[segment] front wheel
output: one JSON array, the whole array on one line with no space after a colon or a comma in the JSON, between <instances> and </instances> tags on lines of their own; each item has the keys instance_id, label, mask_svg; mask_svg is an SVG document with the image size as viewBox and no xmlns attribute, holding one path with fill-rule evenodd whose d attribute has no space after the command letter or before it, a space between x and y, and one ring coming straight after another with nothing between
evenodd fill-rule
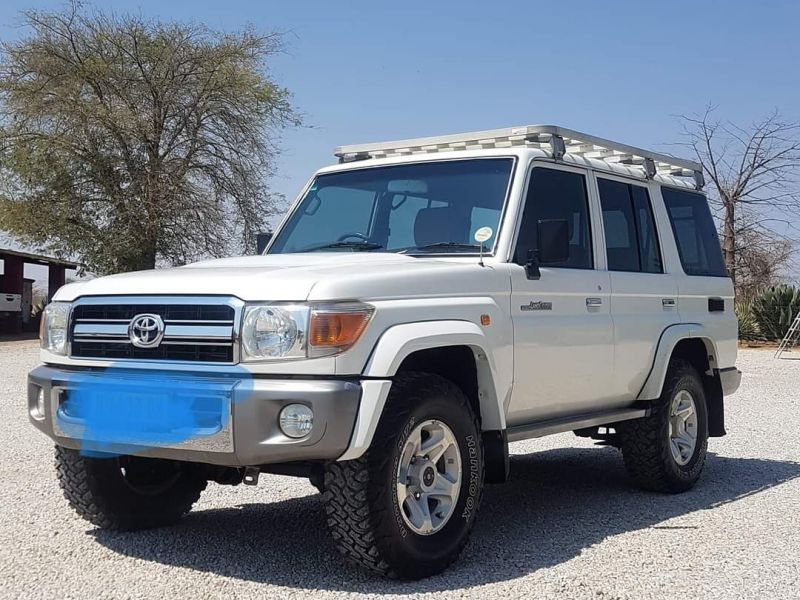
<instances>
[{"instance_id":1,"label":"front wheel","mask_svg":"<svg viewBox=\"0 0 800 600\"><path fill-rule=\"evenodd\" d=\"M207 480L198 473L193 465L176 461L130 456L116 456L104 458L84 456L79 451L56 446L56 466L60 485L70 505L82 517L100 528L121 531L132 531L169 525L177 521L190 510L206 486Z\"/></svg>"},{"instance_id":2,"label":"front wheel","mask_svg":"<svg viewBox=\"0 0 800 600\"><path fill-rule=\"evenodd\" d=\"M620 423L618 429L624 461L630 475L637 485L648 490L672 493L688 490L698 481L703 468L707 451L708 425L707 408L703 384L697 371L690 363L676 358L670 363L661 398L653 404L651 416Z\"/></svg>"},{"instance_id":3,"label":"front wheel","mask_svg":"<svg viewBox=\"0 0 800 600\"><path fill-rule=\"evenodd\" d=\"M467 396L453 383L437 375L422 373L403 373L395 379L371 446L365 455L355 460L329 463L326 468L324 501L328 527L340 551L357 564L386 576L403 579L420 579L440 572L454 562L466 544L475 519L482 492L484 468L479 422Z\"/></svg>"}]
</instances>

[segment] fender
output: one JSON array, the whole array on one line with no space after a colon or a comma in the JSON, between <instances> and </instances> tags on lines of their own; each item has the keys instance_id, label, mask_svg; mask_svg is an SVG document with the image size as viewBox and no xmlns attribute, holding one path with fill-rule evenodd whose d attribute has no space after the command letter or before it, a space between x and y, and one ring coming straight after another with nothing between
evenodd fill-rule
<instances>
[{"instance_id":1,"label":"fender","mask_svg":"<svg viewBox=\"0 0 800 600\"><path fill-rule=\"evenodd\" d=\"M701 339L705 343L708 354L712 359L712 365L716 363L717 351L716 344L706 333L703 325L698 323L683 323L669 326L661 334L650 372L637 398L639 400L652 400L660 397L666 377L670 359L675 347L681 340L695 338Z\"/></svg>"},{"instance_id":2,"label":"fender","mask_svg":"<svg viewBox=\"0 0 800 600\"><path fill-rule=\"evenodd\" d=\"M338 460L350 460L360 457L370 445L391 386L391 379L407 357L416 351L449 346L467 346L472 349L476 360L482 425L483 430L505 430L505 417L502 401L510 392L511 380L500 382L489 340L477 324L467 321L448 320L420 322L398 325L388 328L379 339L363 371L362 396L349 448Z\"/></svg>"}]
</instances>

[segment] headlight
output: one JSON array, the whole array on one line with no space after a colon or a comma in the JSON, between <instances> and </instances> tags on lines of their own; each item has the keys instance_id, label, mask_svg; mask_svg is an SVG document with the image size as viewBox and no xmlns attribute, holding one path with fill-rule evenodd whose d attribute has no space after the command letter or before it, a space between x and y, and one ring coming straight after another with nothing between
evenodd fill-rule
<instances>
[{"instance_id":1,"label":"headlight","mask_svg":"<svg viewBox=\"0 0 800 600\"><path fill-rule=\"evenodd\" d=\"M65 355L67 348L68 326L71 304L63 302L54 302L46 306L41 319L40 334L41 348L55 354Z\"/></svg>"},{"instance_id":2,"label":"headlight","mask_svg":"<svg viewBox=\"0 0 800 600\"><path fill-rule=\"evenodd\" d=\"M297 305L251 305L245 307L241 335L244 360L256 360L305 357L305 339L309 310L307 306Z\"/></svg>"},{"instance_id":3,"label":"headlight","mask_svg":"<svg viewBox=\"0 0 800 600\"><path fill-rule=\"evenodd\" d=\"M244 310L241 332L242 361L267 360L330 356L343 352L354 344L365 330L374 310L371 306L355 302L310 305L290 304L269 304L247 305Z\"/></svg>"}]
</instances>

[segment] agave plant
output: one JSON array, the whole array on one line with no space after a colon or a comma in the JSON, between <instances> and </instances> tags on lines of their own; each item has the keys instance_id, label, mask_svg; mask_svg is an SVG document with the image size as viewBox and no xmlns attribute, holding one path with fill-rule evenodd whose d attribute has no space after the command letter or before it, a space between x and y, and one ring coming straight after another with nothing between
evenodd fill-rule
<instances>
[{"instance_id":1,"label":"agave plant","mask_svg":"<svg viewBox=\"0 0 800 600\"><path fill-rule=\"evenodd\" d=\"M735 312L737 317L739 337L740 340L753 341L761 339L762 337L759 327L753 312L753 301L742 301L735 304Z\"/></svg>"},{"instance_id":2,"label":"agave plant","mask_svg":"<svg viewBox=\"0 0 800 600\"><path fill-rule=\"evenodd\" d=\"M783 339L792 323L800 311L800 289L787 285L781 285L768 288L763 294L754 301L752 308L752 312L759 329L763 336L770 340L778 341Z\"/></svg>"}]
</instances>

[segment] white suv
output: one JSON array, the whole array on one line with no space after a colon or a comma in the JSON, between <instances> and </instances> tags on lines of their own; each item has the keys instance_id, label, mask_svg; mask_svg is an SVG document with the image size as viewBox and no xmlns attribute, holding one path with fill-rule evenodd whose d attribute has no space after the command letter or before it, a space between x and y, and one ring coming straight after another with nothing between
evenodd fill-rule
<instances>
[{"instance_id":1,"label":"white suv","mask_svg":"<svg viewBox=\"0 0 800 600\"><path fill-rule=\"evenodd\" d=\"M178 268L117 275L63 286L45 312L42 331L42 365L29 374L30 421L55 441L58 475L67 498L80 515L101 528L131 530L167 525L188 512L209 480L224 484L257 483L259 471L305 476L322 491L327 523L342 553L373 571L397 578L420 578L442 571L457 558L474 523L484 483L501 483L509 476L508 442L568 431L619 447L633 482L646 489L664 492L687 491L701 475L709 437L724 436L723 396L739 387L733 293L705 196L700 165L553 126L529 127L339 148L340 164L320 170L309 183L261 255L209 261Z\"/></svg>"}]
</instances>

